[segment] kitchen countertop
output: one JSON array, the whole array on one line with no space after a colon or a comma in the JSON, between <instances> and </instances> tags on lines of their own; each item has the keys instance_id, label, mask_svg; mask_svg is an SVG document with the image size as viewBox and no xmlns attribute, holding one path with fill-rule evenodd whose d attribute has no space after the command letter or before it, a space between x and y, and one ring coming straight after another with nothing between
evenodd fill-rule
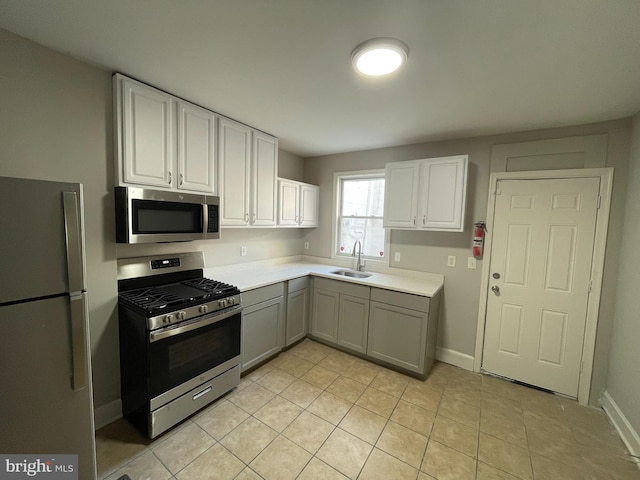
<instances>
[{"instance_id":1,"label":"kitchen countertop","mask_svg":"<svg viewBox=\"0 0 640 480\"><path fill-rule=\"evenodd\" d=\"M310 275L336 280L423 296L432 297L444 286L444 275L383 267L365 271L372 275L366 278L353 278L330 273L337 270L352 270L351 268L339 265L338 262L331 264L295 259L289 261L285 260L279 261L268 261L204 268L204 276L216 280L235 285L243 292L272 284Z\"/></svg>"}]
</instances>

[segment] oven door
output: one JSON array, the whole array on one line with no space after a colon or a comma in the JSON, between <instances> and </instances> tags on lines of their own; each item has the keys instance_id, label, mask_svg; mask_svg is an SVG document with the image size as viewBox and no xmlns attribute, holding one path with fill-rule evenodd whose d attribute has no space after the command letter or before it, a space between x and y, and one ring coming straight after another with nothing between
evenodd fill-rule
<instances>
[{"instance_id":1,"label":"oven door","mask_svg":"<svg viewBox=\"0 0 640 480\"><path fill-rule=\"evenodd\" d=\"M224 311L202 316L165 328L149 332L149 391L152 410L176 398L189 390L239 364L240 360L241 325L241 306L236 306Z\"/></svg>"}]
</instances>

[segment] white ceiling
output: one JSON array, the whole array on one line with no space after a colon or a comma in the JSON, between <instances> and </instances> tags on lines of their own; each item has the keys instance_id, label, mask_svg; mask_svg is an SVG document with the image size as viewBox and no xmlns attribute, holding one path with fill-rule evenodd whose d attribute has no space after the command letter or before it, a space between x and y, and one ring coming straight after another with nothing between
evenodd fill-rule
<instances>
[{"instance_id":1,"label":"white ceiling","mask_svg":"<svg viewBox=\"0 0 640 480\"><path fill-rule=\"evenodd\" d=\"M640 111L640 0L0 0L0 26L51 48L138 79L279 137L281 147L303 157L436 140L585 123L627 117ZM403 70L387 78L367 79L351 71L350 51L363 40L380 36L398 37L410 46L409 60Z\"/></svg>"}]
</instances>

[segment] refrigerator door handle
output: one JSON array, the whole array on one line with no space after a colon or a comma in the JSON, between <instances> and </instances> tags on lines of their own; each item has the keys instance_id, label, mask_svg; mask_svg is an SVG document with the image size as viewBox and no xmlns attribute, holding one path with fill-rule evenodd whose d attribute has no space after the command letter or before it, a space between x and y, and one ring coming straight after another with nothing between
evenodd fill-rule
<instances>
[{"instance_id":1,"label":"refrigerator door handle","mask_svg":"<svg viewBox=\"0 0 640 480\"><path fill-rule=\"evenodd\" d=\"M73 294L85 290L84 267L84 258L81 217L81 213L78 196L78 193L65 191L63 194L63 205L65 226L67 267L68 283L69 292Z\"/></svg>"},{"instance_id":2,"label":"refrigerator door handle","mask_svg":"<svg viewBox=\"0 0 640 480\"><path fill-rule=\"evenodd\" d=\"M88 307L86 294L70 297L71 333L71 353L72 367L71 386L74 391L78 391L84 389L86 385L87 372L86 367L86 347L87 343L86 338L86 331Z\"/></svg>"}]
</instances>

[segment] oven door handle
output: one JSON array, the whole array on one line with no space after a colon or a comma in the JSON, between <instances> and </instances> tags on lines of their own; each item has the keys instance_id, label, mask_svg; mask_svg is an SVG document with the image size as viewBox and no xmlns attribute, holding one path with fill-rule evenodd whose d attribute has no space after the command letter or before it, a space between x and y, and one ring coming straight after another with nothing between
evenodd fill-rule
<instances>
[{"instance_id":1,"label":"oven door handle","mask_svg":"<svg viewBox=\"0 0 640 480\"><path fill-rule=\"evenodd\" d=\"M153 332L150 333L150 343L154 342L176 335L184 333L210 325L217 322L228 318L241 312L243 308L242 306L238 305L225 310L220 313L214 313L192 323L186 321L184 325L175 326Z\"/></svg>"}]
</instances>

